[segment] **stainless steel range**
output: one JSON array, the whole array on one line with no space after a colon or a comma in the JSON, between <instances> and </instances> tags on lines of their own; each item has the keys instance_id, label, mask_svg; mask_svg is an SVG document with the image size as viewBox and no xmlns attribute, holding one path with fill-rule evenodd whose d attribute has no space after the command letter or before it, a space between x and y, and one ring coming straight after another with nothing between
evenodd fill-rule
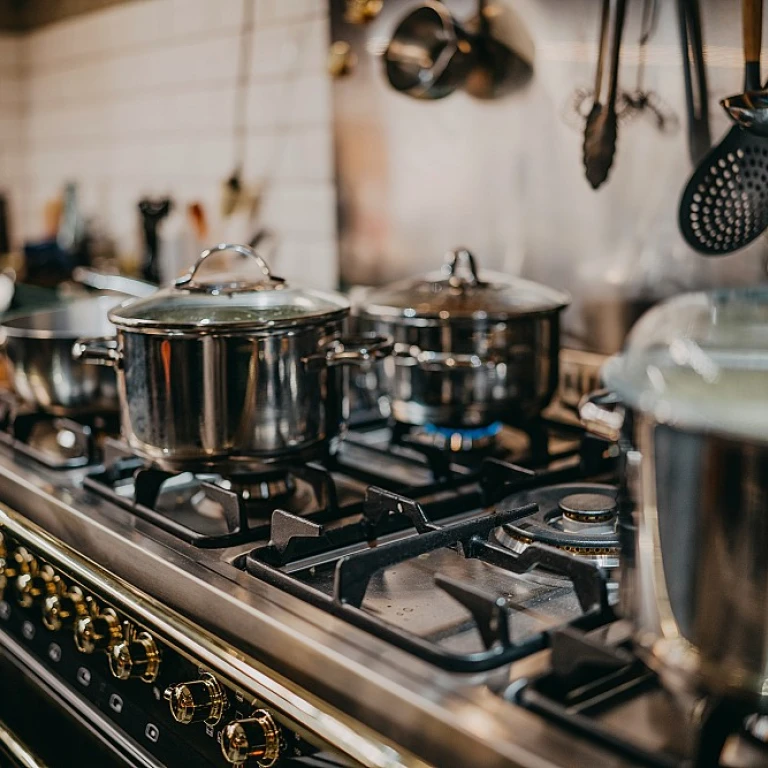
<instances>
[{"instance_id":1,"label":"stainless steel range","mask_svg":"<svg viewBox=\"0 0 768 768\"><path fill-rule=\"evenodd\" d=\"M380 419L357 419L338 454L302 464L273 466L260 474L174 473L156 468L131 453L106 424L90 422L81 460L72 454L76 423L40 416L50 434L45 450L29 450L30 416L7 415L0 450L0 482L3 571L0 628L4 677L42 692L86 733L106 765L249 765L642 766L716 765L723 743L728 766L765 765L768 753L759 740L761 721L721 704L685 712L631 652L625 625L614 618L614 577L620 560L617 526L625 501L614 483L615 452L611 444L584 434L573 417L556 405L522 431L495 424L490 434L449 436L391 426ZM25 733L4 705L0 740L22 751ZM26 738L27 744L43 753L44 740ZM38 736L49 715L33 719Z\"/></svg>"}]
</instances>

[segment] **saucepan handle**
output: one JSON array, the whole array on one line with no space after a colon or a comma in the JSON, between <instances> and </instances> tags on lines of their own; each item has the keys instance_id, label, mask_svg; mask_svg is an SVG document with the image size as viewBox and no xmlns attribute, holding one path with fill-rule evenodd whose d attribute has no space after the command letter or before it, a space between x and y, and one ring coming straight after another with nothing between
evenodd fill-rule
<instances>
[{"instance_id":1,"label":"saucepan handle","mask_svg":"<svg viewBox=\"0 0 768 768\"><path fill-rule=\"evenodd\" d=\"M109 366L116 366L120 359L117 340L116 336L101 336L103 337L84 338L78 339L74 344L72 350L72 357L77 360L80 360L86 363Z\"/></svg>"},{"instance_id":2,"label":"saucepan handle","mask_svg":"<svg viewBox=\"0 0 768 768\"><path fill-rule=\"evenodd\" d=\"M311 369L344 365L350 365L361 366L373 361L382 359L390 355L394 347L393 338L385 336L360 336L345 338L337 341L325 352L305 358L304 363Z\"/></svg>"},{"instance_id":3,"label":"saucepan handle","mask_svg":"<svg viewBox=\"0 0 768 768\"><path fill-rule=\"evenodd\" d=\"M587 430L593 434L613 442L617 441L620 437L626 414L624 406L616 393L606 389L601 389L584 396L579 404L579 414L581 421Z\"/></svg>"}]
</instances>

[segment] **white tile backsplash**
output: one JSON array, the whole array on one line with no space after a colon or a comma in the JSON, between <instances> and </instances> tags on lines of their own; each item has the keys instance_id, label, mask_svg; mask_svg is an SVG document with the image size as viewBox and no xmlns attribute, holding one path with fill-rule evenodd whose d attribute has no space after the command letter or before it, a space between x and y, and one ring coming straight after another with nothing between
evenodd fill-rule
<instances>
[{"instance_id":1,"label":"white tile backsplash","mask_svg":"<svg viewBox=\"0 0 768 768\"><path fill-rule=\"evenodd\" d=\"M319 287L332 287L338 280L331 130L331 89L324 69L329 35L325 0L133 0L120 5L52 25L20 39L0 38L0 179L14 179L23 199L22 236L31 240L41 235L44 203L57 194L68 179L78 181L84 213L95 217L116 237L121 253L134 258L141 247L136 205L142 195L170 195L183 213L190 202L203 201L208 213L212 241L236 234L246 238L258 226L268 226L279 234L281 272ZM254 3L250 78L246 95L246 185L262 187L263 198L256 221L224 222L220 212L221 184L233 170L235 104L244 92L236 81L245 4ZM16 130L17 152L9 153L2 140Z\"/></svg>"}]
</instances>

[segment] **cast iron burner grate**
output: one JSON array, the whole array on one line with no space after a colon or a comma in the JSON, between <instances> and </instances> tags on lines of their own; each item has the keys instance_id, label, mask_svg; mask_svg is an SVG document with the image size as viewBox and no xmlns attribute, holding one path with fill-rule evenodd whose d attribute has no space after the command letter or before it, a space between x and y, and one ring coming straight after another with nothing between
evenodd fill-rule
<instances>
[{"instance_id":1,"label":"cast iron burner grate","mask_svg":"<svg viewBox=\"0 0 768 768\"><path fill-rule=\"evenodd\" d=\"M219 547L268 537L270 528L270 516L277 503L284 504L297 496L302 506L316 510L314 515L320 519L332 519L339 514L339 501L336 484L329 470L318 464L284 465L237 473L224 477L217 474L167 471L149 463L131 453L127 447L118 441L109 441L106 450L104 468L84 478L85 487L186 541L201 547ZM174 509L174 496L182 497L188 508L180 511ZM210 508L206 512L203 502Z\"/></svg>"},{"instance_id":2,"label":"cast iron burner grate","mask_svg":"<svg viewBox=\"0 0 768 768\"><path fill-rule=\"evenodd\" d=\"M0 394L0 442L9 446L12 450L53 470L70 470L98 463L101 451L100 444L105 435L113 435L119 432L118 414L92 414L71 418L62 417L29 408L8 394Z\"/></svg>"},{"instance_id":3,"label":"cast iron burner grate","mask_svg":"<svg viewBox=\"0 0 768 768\"><path fill-rule=\"evenodd\" d=\"M529 681L514 683L506 693L507 698L583 736L608 746L634 760L655 768L719 768L728 740L734 736L739 737L744 761L737 759L735 765L755 765L768 763L768 747L746 731L748 723L755 719L743 703L717 698L702 700L687 712L663 689L657 676L633 654L630 639L631 629L627 623L619 621L591 632L584 632L568 628L558 629L551 636L551 670ZM653 723L653 728L645 730L643 723Z\"/></svg>"},{"instance_id":4,"label":"cast iron burner grate","mask_svg":"<svg viewBox=\"0 0 768 768\"><path fill-rule=\"evenodd\" d=\"M372 579L386 569L419 562L439 551L450 550L465 561L476 561L496 568L507 574L525 574L538 567L562 575L573 587L581 614L566 623L584 629L600 626L613 619L605 576L596 565L550 546L534 543L518 554L490 541L491 534L502 526L516 524L538 512L535 503L515 508L478 511L437 524L432 506L378 487L369 487L360 518L343 525L327 526L278 510L272 516L271 541L252 550L240 563L249 573L442 668L464 673L489 671L548 646L551 631L539 632L514 640L509 626L519 619L507 599L470 581L437 572L433 584L460 604L469 614L483 645L482 651L458 652L434 638L419 636L363 607ZM482 476L483 494L490 498L509 489L562 480L569 471L537 473L490 459ZM315 576L329 569L333 572L329 591L312 583ZM392 537L387 534L403 520L411 524L404 534ZM453 499L454 514L460 512Z\"/></svg>"},{"instance_id":5,"label":"cast iron burner grate","mask_svg":"<svg viewBox=\"0 0 768 768\"><path fill-rule=\"evenodd\" d=\"M432 427L424 428L378 419L357 422L355 428L348 432L338 459L345 468L355 466L349 454L361 449L386 459L406 460L415 466L422 465L427 478L423 483L437 485L452 482L465 482L478 476L483 469L486 458L493 458L533 469L547 468L554 463L573 462L586 462L586 472L592 464L601 464L607 443L587 433L580 424L554 418L537 418L520 427L495 423L477 444L478 449L453 451L446 448L443 444L457 434L456 430ZM374 475L368 479L373 484L383 484ZM469 437L476 440L482 434L469 431Z\"/></svg>"}]
</instances>

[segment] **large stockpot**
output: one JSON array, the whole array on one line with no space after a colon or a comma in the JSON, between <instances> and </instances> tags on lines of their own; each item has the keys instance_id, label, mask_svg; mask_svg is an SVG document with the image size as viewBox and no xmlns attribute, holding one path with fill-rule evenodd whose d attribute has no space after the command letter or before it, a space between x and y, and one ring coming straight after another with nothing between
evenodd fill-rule
<instances>
[{"instance_id":1,"label":"large stockpot","mask_svg":"<svg viewBox=\"0 0 768 768\"><path fill-rule=\"evenodd\" d=\"M361 329L395 338L395 354L382 364L381 387L391 400L391 413L397 421L418 425L429 424L460 428L486 425L498 420L522 423L538 415L551 399L558 385L559 316L570 300L567 294L524 280L490 272L478 273L473 256L465 249L450 251L442 271L380 289L368 294L358 310Z\"/></svg>"},{"instance_id":2,"label":"large stockpot","mask_svg":"<svg viewBox=\"0 0 768 768\"><path fill-rule=\"evenodd\" d=\"M289 287L282 279L271 275L263 259L247 246L222 244L204 252L188 275L146 299L131 300L110 311L109 318L118 330L112 339L82 339L73 350L76 356L116 367L123 435L134 450L167 469L185 469L197 465L233 465L298 460L335 450L346 415L345 378L340 366L361 364L392 351L387 339L343 340L341 331L350 306L341 295ZM230 276L214 275L204 280L198 277L198 270L213 253L232 250L251 259L260 268L255 279L234 281Z\"/></svg>"},{"instance_id":3,"label":"large stockpot","mask_svg":"<svg viewBox=\"0 0 768 768\"><path fill-rule=\"evenodd\" d=\"M627 504L621 525L624 559L620 585L621 611L635 623L635 642L641 654L671 688L688 696L710 693L741 700L748 708L768 712L768 292L761 290L728 290L684 295L657 306L635 325L623 354L610 359L601 372L609 391L585 398L580 411L587 426L606 437L618 440L622 447Z\"/></svg>"}]
</instances>

